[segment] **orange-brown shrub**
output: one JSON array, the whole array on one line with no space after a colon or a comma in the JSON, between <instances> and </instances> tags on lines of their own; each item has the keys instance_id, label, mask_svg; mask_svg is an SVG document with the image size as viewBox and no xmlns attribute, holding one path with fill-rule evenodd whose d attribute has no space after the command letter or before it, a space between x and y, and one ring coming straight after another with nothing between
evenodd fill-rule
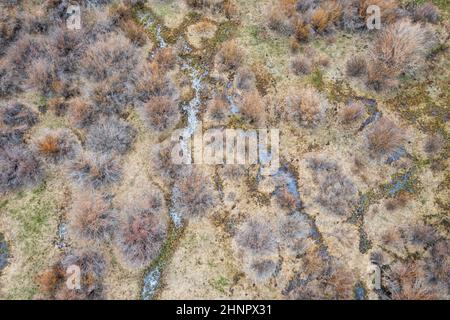
<instances>
[{"instance_id":1,"label":"orange-brown shrub","mask_svg":"<svg viewBox=\"0 0 450 320\"><path fill-rule=\"evenodd\" d=\"M46 129L39 136L34 139L33 143L37 153L47 160L49 160L55 163L58 163L66 159L72 158L76 155L80 148L76 136L74 135L67 129L50 130Z\"/></svg>"},{"instance_id":2,"label":"orange-brown shrub","mask_svg":"<svg viewBox=\"0 0 450 320\"><path fill-rule=\"evenodd\" d=\"M312 16L311 19L311 23L314 28L320 33L324 31L327 28L331 21L331 18L329 13L326 9L322 8L319 8L314 11Z\"/></svg>"},{"instance_id":3,"label":"orange-brown shrub","mask_svg":"<svg viewBox=\"0 0 450 320\"><path fill-rule=\"evenodd\" d=\"M381 18L384 23L391 23L395 22L398 16L397 12L398 4L397 0L361 0L359 7L359 13L362 18L365 19L367 18L367 8L371 5L375 5L379 7L381 12Z\"/></svg>"}]
</instances>

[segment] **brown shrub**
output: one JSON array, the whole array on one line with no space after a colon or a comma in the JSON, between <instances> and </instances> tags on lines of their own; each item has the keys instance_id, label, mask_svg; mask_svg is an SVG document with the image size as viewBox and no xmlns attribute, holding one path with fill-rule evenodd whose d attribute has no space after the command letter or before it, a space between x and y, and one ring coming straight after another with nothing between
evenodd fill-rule
<instances>
[{"instance_id":1,"label":"brown shrub","mask_svg":"<svg viewBox=\"0 0 450 320\"><path fill-rule=\"evenodd\" d=\"M168 47L169 48L164 48L160 50L156 53L152 62L154 65L153 67L159 70L159 72L165 72L171 69L175 66L176 62L176 57L175 53L173 49Z\"/></svg>"},{"instance_id":2,"label":"brown shrub","mask_svg":"<svg viewBox=\"0 0 450 320\"><path fill-rule=\"evenodd\" d=\"M424 63L424 59L432 43L432 40L426 29L417 24L413 24L408 20L404 19L389 26L378 36L371 51L371 59L368 70L368 84L380 90L389 80L395 79L402 73L413 73Z\"/></svg>"},{"instance_id":3,"label":"brown shrub","mask_svg":"<svg viewBox=\"0 0 450 320\"><path fill-rule=\"evenodd\" d=\"M219 121L224 119L228 113L228 104L226 100L225 102L225 99L221 97L215 97L208 102L208 111L211 118Z\"/></svg>"},{"instance_id":4,"label":"brown shrub","mask_svg":"<svg viewBox=\"0 0 450 320\"><path fill-rule=\"evenodd\" d=\"M346 67L346 73L348 76L357 77L366 74L367 70L367 65L366 58L362 56L356 56L347 60Z\"/></svg>"},{"instance_id":5,"label":"brown shrub","mask_svg":"<svg viewBox=\"0 0 450 320\"><path fill-rule=\"evenodd\" d=\"M49 130L47 129L42 132L42 134L33 140L34 147L38 154L44 158L54 163L58 163L66 159L71 159L75 157L80 148L77 138L67 129Z\"/></svg>"},{"instance_id":6,"label":"brown shrub","mask_svg":"<svg viewBox=\"0 0 450 320\"><path fill-rule=\"evenodd\" d=\"M308 59L304 56L298 56L291 60L291 67L293 71L296 75L305 75L310 74L312 70L312 66L310 60Z\"/></svg>"},{"instance_id":7,"label":"brown shrub","mask_svg":"<svg viewBox=\"0 0 450 320\"><path fill-rule=\"evenodd\" d=\"M287 104L288 108L287 113L287 118L293 120L297 122L301 125L308 126L315 126L321 122L324 116L327 107L327 103L325 99L313 88L308 87L300 90L300 92L292 94L287 98Z\"/></svg>"},{"instance_id":8,"label":"brown shrub","mask_svg":"<svg viewBox=\"0 0 450 320\"><path fill-rule=\"evenodd\" d=\"M242 64L244 57L244 53L242 49L238 46L235 40L230 40L223 43L220 49L216 55L216 64L218 64L220 69L227 71L233 70L237 68Z\"/></svg>"},{"instance_id":9,"label":"brown shrub","mask_svg":"<svg viewBox=\"0 0 450 320\"><path fill-rule=\"evenodd\" d=\"M387 23L391 23L395 22L398 16L397 11L398 5L396 0L361 0L359 7L359 14L363 19L367 19L367 8L371 5L377 5L380 9L381 17L382 21Z\"/></svg>"},{"instance_id":10,"label":"brown shrub","mask_svg":"<svg viewBox=\"0 0 450 320\"><path fill-rule=\"evenodd\" d=\"M202 172L196 169L185 172L178 178L173 189L173 210L181 215L182 219L187 219L204 215L213 207L216 202L217 195L216 194L211 179Z\"/></svg>"},{"instance_id":11,"label":"brown shrub","mask_svg":"<svg viewBox=\"0 0 450 320\"><path fill-rule=\"evenodd\" d=\"M148 127L154 130L159 131L163 131L172 128L176 125L180 118L180 114L177 103L167 96L157 96L151 98L143 107L143 113L144 119Z\"/></svg>"},{"instance_id":12,"label":"brown shrub","mask_svg":"<svg viewBox=\"0 0 450 320\"><path fill-rule=\"evenodd\" d=\"M340 117L343 124L349 124L360 118L364 113L365 109L363 105L361 103L355 102L356 103L351 103L343 108L340 113Z\"/></svg>"},{"instance_id":13,"label":"brown shrub","mask_svg":"<svg viewBox=\"0 0 450 320\"><path fill-rule=\"evenodd\" d=\"M101 195L89 192L80 192L73 204L69 216L69 221L70 231L76 236L81 239L100 241L101 240L109 239L115 226L115 217L110 205Z\"/></svg>"},{"instance_id":14,"label":"brown shrub","mask_svg":"<svg viewBox=\"0 0 450 320\"><path fill-rule=\"evenodd\" d=\"M96 116L96 109L94 105L90 101L83 97L77 97L72 99L68 103L69 107L68 108L68 117L71 124L72 125L78 128L84 128L92 124Z\"/></svg>"},{"instance_id":15,"label":"brown shrub","mask_svg":"<svg viewBox=\"0 0 450 320\"><path fill-rule=\"evenodd\" d=\"M290 210L294 210L297 206L297 201L296 197L292 194L286 186L283 186L277 193L277 198L276 198L280 206L285 209Z\"/></svg>"},{"instance_id":16,"label":"brown shrub","mask_svg":"<svg viewBox=\"0 0 450 320\"><path fill-rule=\"evenodd\" d=\"M402 132L393 122L388 119L384 118L375 123L371 131L367 135L368 145L369 149L372 153L376 155L380 155L388 153L393 151L402 145L404 138Z\"/></svg>"},{"instance_id":17,"label":"brown shrub","mask_svg":"<svg viewBox=\"0 0 450 320\"><path fill-rule=\"evenodd\" d=\"M300 19L297 19L294 24L294 36L296 40L300 42L304 42L308 41L311 35L311 29L309 24Z\"/></svg>"},{"instance_id":18,"label":"brown shrub","mask_svg":"<svg viewBox=\"0 0 450 320\"><path fill-rule=\"evenodd\" d=\"M319 8L314 11L312 16L311 19L311 23L315 30L320 33L326 30L326 29L329 25L331 21L331 17L329 12L325 9L323 8Z\"/></svg>"},{"instance_id":19,"label":"brown shrub","mask_svg":"<svg viewBox=\"0 0 450 320\"><path fill-rule=\"evenodd\" d=\"M434 23L438 22L440 13L439 8L432 3L431 2L427 2L415 8L413 15L414 21L420 21Z\"/></svg>"},{"instance_id":20,"label":"brown shrub","mask_svg":"<svg viewBox=\"0 0 450 320\"><path fill-rule=\"evenodd\" d=\"M45 271L38 275L36 281L39 287L40 291L46 295L52 295L55 291L60 283L62 282L65 276L65 273L60 264L55 264L49 269Z\"/></svg>"},{"instance_id":21,"label":"brown shrub","mask_svg":"<svg viewBox=\"0 0 450 320\"><path fill-rule=\"evenodd\" d=\"M397 263L392 266L390 271L387 274L387 288L391 293L392 299L397 300L432 300L436 298L435 291L426 283L426 279L423 271L417 263L407 263L405 264Z\"/></svg>"},{"instance_id":22,"label":"brown shrub","mask_svg":"<svg viewBox=\"0 0 450 320\"><path fill-rule=\"evenodd\" d=\"M263 101L258 91L254 90L247 93L243 96L242 101L240 105L240 112L244 117L248 121L253 124L259 124L265 120L265 106Z\"/></svg>"},{"instance_id":23,"label":"brown shrub","mask_svg":"<svg viewBox=\"0 0 450 320\"><path fill-rule=\"evenodd\" d=\"M125 20L120 22L120 27L126 36L128 38L129 38L132 43L138 46L141 46L145 45L148 39L145 29L131 20Z\"/></svg>"},{"instance_id":24,"label":"brown shrub","mask_svg":"<svg viewBox=\"0 0 450 320\"><path fill-rule=\"evenodd\" d=\"M164 200L160 192L144 192L134 199L129 201L123 209L124 213L124 217L120 222L117 234L117 244L128 264L133 267L141 267L146 265L157 256L162 247L167 235L167 221L164 212Z\"/></svg>"}]
</instances>

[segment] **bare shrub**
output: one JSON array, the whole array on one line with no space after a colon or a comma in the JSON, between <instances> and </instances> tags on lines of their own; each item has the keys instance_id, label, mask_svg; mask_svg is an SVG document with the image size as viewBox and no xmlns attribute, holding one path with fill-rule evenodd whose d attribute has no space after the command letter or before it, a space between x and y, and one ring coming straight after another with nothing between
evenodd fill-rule
<instances>
[{"instance_id":1,"label":"bare shrub","mask_svg":"<svg viewBox=\"0 0 450 320\"><path fill-rule=\"evenodd\" d=\"M89 126L93 124L94 120L96 117L96 109L94 105L90 101L83 97L78 97L71 99L68 103L68 118L71 124L77 128L84 128Z\"/></svg>"},{"instance_id":2,"label":"bare shrub","mask_svg":"<svg viewBox=\"0 0 450 320\"><path fill-rule=\"evenodd\" d=\"M343 173L341 168L337 163L320 158L313 158L308 160L308 166L312 171L313 180L315 184L319 186L319 191L316 198L319 204L329 213L334 214L339 216L350 215L351 211L357 202L358 196L357 190L352 181Z\"/></svg>"},{"instance_id":3,"label":"bare shrub","mask_svg":"<svg viewBox=\"0 0 450 320\"><path fill-rule=\"evenodd\" d=\"M186 219L204 216L215 204L217 198L211 179L202 172L196 169L185 172L179 177L175 183L173 190L173 210L181 215L182 219Z\"/></svg>"},{"instance_id":4,"label":"bare shrub","mask_svg":"<svg viewBox=\"0 0 450 320\"><path fill-rule=\"evenodd\" d=\"M133 88L131 84L122 80L119 75L114 75L93 85L89 91L89 95L95 105L98 112L107 115L118 115L122 114L126 107L130 105L133 101Z\"/></svg>"},{"instance_id":5,"label":"bare shrub","mask_svg":"<svg viewBox=\"0 0 450 320\"><path fill-rule=\"evenodd\" d=\"M76 236L81 239L98 241L108 239L111 235L115 226L115 220L114 213L109 202L101 195L90 192L80 192L77 196L73 204L69 215L70 231Z\"/></svg>"},{"instance_id":6,"label":"bare shrub","mask_svg":"<svg viewBox=\"0 0 450 320\"><path fill-rule=\"evenodd\" d=\"M311 73L312 69L311 61L305 57L303 56L296 56L291 62L291 68L296 75L306 75Z\"/></svg>"},{"instance_id":7,"label":"bare shrub","mask_svg":"<svg viewBox=\"0 0 450 320\"><path fill-rule=\"evenodd\" d=\"M404 140L404 136L400 128L397 127L393 122L386 118L383 118L376 123L367 135L367 141L369 150L375 155L381 155L392 152L396 149L401 146Z\"/></svg>"},{"instance_id":8,"label":"bare shrub","mask_svg":"<svg viewBox=\"0 0 450 320\"><path fill-rule=\"evenodd\" d=\"M40 163L31 151L22 146L10 146L2 145L0 148L0 192L13 191L21 187L34 185L40 181L43 175Z\"/></svg>"},{"instance_id":9,"label":"bare shrub","mask_svg":"<svg viewBox=\"0 0 450 320\"><path fill-rule=\"evenodd\" d=\"M258 282L263 283L267 281L275 272L276 270L277 264L275 261L268 259L253 259L249 264L248 268L248 272L251 277Z\"/></svg>"},{"instance_id":10,"label":"bare shrub","mask_svg":"<svg viewBox=\"0 0 450 320\"><path fill-rule=\"evenodd\" d=\"M279 225L278 227L280 236L281 236L282 243L292 250L297 253L301 253L304 249L304 243L305 239L309 237L311 233L312 228L310 223L305 216L298 213L294 213L285 217L279 221Z\"/></svg>"},{"instance_id":11,"label":"bare shrub","mask_svg":"<svg viewBox=\"0 0 450 320\"><path fill-rule=\"evenodd\" d=\"M136 131L132 126L121 119L110 117L106 117L101 119L93 126L88 130L86 141L86 147L91 150L103 153L108 153L125 154L131 147L134 141L136 135Z\"/></svg>"},{"instance_id":12,"label":"bare shrub","mask_svg":"<svg viewBox=\"0 0 450 320\"><path fill-rule=\"evenodd\" d=\"M81 154L69 164L67 170L69 175L77 184L97 188L120 181L122 177L122 169L118 161L111 155L88 153Z\"/></svg>"},{"instance_id":13,"label":"bare shrub","mask_svg":"<svg viewBox=\"0 0 450 320\"><path fill-rule=\"evenodd\" d=\"M244 57L244 51L240 48L235 40L229 40L222 44L220 49L216 55L215 61L217 66L218 65L221 70L226 71L234 70L238 68L242 64Z\"/></svg>"},{"instance_id":14,"label":"bare shrub","mask_svg":"<svg viewBox=\"0 0 450 320\"><path fill-rule=\"evenodd\" d=\"M430 254L425 260L426 264L425 272L429 281L433 284L439 283L439 282L443 284L443 287L447 289L450 282L450 245L447 240L441 239L433 244L431 249Z\"/></svg>"},{"instance_id":15,"label":"bare shrub","mask_svg":"<svg viewBox=\"0 0 450 320\"><path fill-rule=\"evenodd\" d=\"M74 158L79 151L80 147L77 138L72 134L70 130L66 129L61 129L55 130L45 129L40 135L33 140L33 146L37 153L45 159L54 163L59 163L65 160Z\"/></svg>"},{"instance_id":16,"label":"bare shrub","mask_svg":"<svg viewBox=\"0 0 450 320\"><path fill-rule=\"evenodd\" d=\"M427 139L424 146L424 151L429 154L436 154L440 152L443 146L443 140L441 136L437 135L433 135L433 136L427 138Z\"/></svg>"},{"instance_id":17,"label":"bare shrub","mask_svg":"<svg viewBox=\"0 0 450 320\"><path fill-rule=\"evenodd\" d=\"M259 124L265 120L265 106L263 101L258 91L257 90L253 90L250 92L245 93L240 104L240 112L244 117L248 121L252 124Z\"/></svg>"},{"instance_id":18,"label":"bare shrub","mask_svg":"<svg viewBox=\"0 0 450 320\"><path fill-rule=\"evenodd\" d=\"M261 218L253 218L247 221L239 230L236 236L236 243L244 250L250 254L254 255L258 255L270 253L275 251L276 247L276 242L274 234L266 220L260 217Z\"/></svg>"},{"instance_id":19,"label":"bare shrub","mask_svg":"<svg viewBox=\"0 0 450 320\"><path fill-rule=\"evenodd\" d=\"M346 74L349 76L354 77L358 77L366 74L367 70L367 65L366 58L362 56L356 56L347 60L346 67Z\"/></svg>"},{"instance_id":20,"label":"bare shrub","mask_svg":"<svg viewBox=\"0 0 450 320\"><path fill-rule=\"evenodd\" d=\"M420 21L433 23L437 23L439 19L440 13L438 7L433 4L434 3L428 2L427 2L415 8L413 15L414 21Z\"/></svg>"},{"instance_id":21,"label":"bare shrub","mask_svg":"<svg viewBox=\"0 0 450 320\"><path fill-rule=\"evenodd\" d=\"M317 125L321 122L324 117L326 109L328 105L326 100L313 88L308 87L302 89L297 93L291 94L287 99L287 107L288 105L287 117L299 123L300 125L312 127Z\"/></svg>"},{"instance_id":22,"label":"bare shrub","mask_svg":"<svg viewBox=\"0 0 450 320\"><path fill-rule=\"evenodd\" d=\"M128 264L134 267L142 267L146 265L156 258L162 247L167 235L167 221L164 215L164 200L162 196L159 192L148 192L142 194L123 208L124 216L120 222L117 234L117 244Z\"/></svg>"},{"instance_id":23,"label":"bare shrub","mask_svg":"<svg viewBox=\"0 0 450 320\"><path fill-rule=\"evenodd\" d=\"M36 113L29 108L29 107L24 105L20 103L13 103L6 106L2 106L0 110L0 118L3 123L4 124L11 127L15 127L17 126L29 128L35 125L38 119Z\"/></svg>"},{"instance_id":24,"label":"bare shrub","mask_svg":"<svg viewBox=\"0 0 450 320\"><path fill-rule=\"evenodd\" d=\"M222 97L214 97L208 102L207 107L207 108L209 115L212 119L220 121L226 118L226 117L229 112L229 107L227 101Z\"/></svg>"},{"instance_id":25,"label":"bare shrub","mask_svg":"<svg viewBox=\"0 0 450 320\"><path fill-rule=\"evenodd\" d=\"M237 87L240 91L241 90L247 91L255 88L256 83L256 79L255 75L251 69L248 67L244 66L239 68L236 72L235 79L234 78L236 89Z\"/></svg>"},{"instance_id":26,"label":"bare shrub","mask_svg":"<svg viewBox=\"0 0 450 320\"><path fill-rule=\"evenodd\" d=\"M363 115L365 110L364 106L360 103L356 102L354 102L347 105L341 110L340 114L341 122L344 124L349 124L357 120Z\"/></svg>"},{"instance_id":27,"label":"bare shrub","mask_svg":"<svg viewBox=\"0 0 450 320\"><path fill-rule=\"evenodd\" d=\"M43 93L47 93L49 90L53 81L56 76L55 71L52 64L46 59L42 58L32 61L32 63L28 68L27 72L28 76L27 84L32 88L34 88Z\"/></svg>"},{"instance_id":28,"label":"bare shrub","mask_svg":"<svg viewBox=\"0 0 450 320\"><path fill-rule=\"evenodd\" d=\"M158 131L162 131L173 128L177 124L180 119L180 113L178 107L177 102L168 96L157 96L151 98L143 107L143 115L145 122L147 126L154 130Z\"/></svg>"}]
</instances>

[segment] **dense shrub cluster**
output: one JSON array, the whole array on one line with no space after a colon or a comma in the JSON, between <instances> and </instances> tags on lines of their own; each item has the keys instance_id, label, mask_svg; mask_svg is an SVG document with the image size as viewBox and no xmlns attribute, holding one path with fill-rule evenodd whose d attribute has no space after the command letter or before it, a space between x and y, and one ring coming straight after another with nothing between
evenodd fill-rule
<instances>
[{"instance_id":1,"label":"dense shrub cluster","mask_svg":"<svg viewBox=\"0 0 450 320\"><path fill-rule=\"evenodd\" d=\"M7 145L11 144L18 145L22 143L24 134L33 126L36 124L38 119L36 113L26 106L20 103L14 103L4 106L0 106L0 145Z\"/></svg>"},{"instance_id":2,"label":"dense shrub cluster","mask_svg":"<svg viewBox=\"0 0 450 320\"><path fill-rule=\"evenodd\" d=\"M99 188L120 181L122 177L122 167L114 155L90 153L86 152L79 155L72 161L68 165L67 171L70 177L78 184L82 186L90 186L94 188Z\"/></svg>"}]
</instances>

